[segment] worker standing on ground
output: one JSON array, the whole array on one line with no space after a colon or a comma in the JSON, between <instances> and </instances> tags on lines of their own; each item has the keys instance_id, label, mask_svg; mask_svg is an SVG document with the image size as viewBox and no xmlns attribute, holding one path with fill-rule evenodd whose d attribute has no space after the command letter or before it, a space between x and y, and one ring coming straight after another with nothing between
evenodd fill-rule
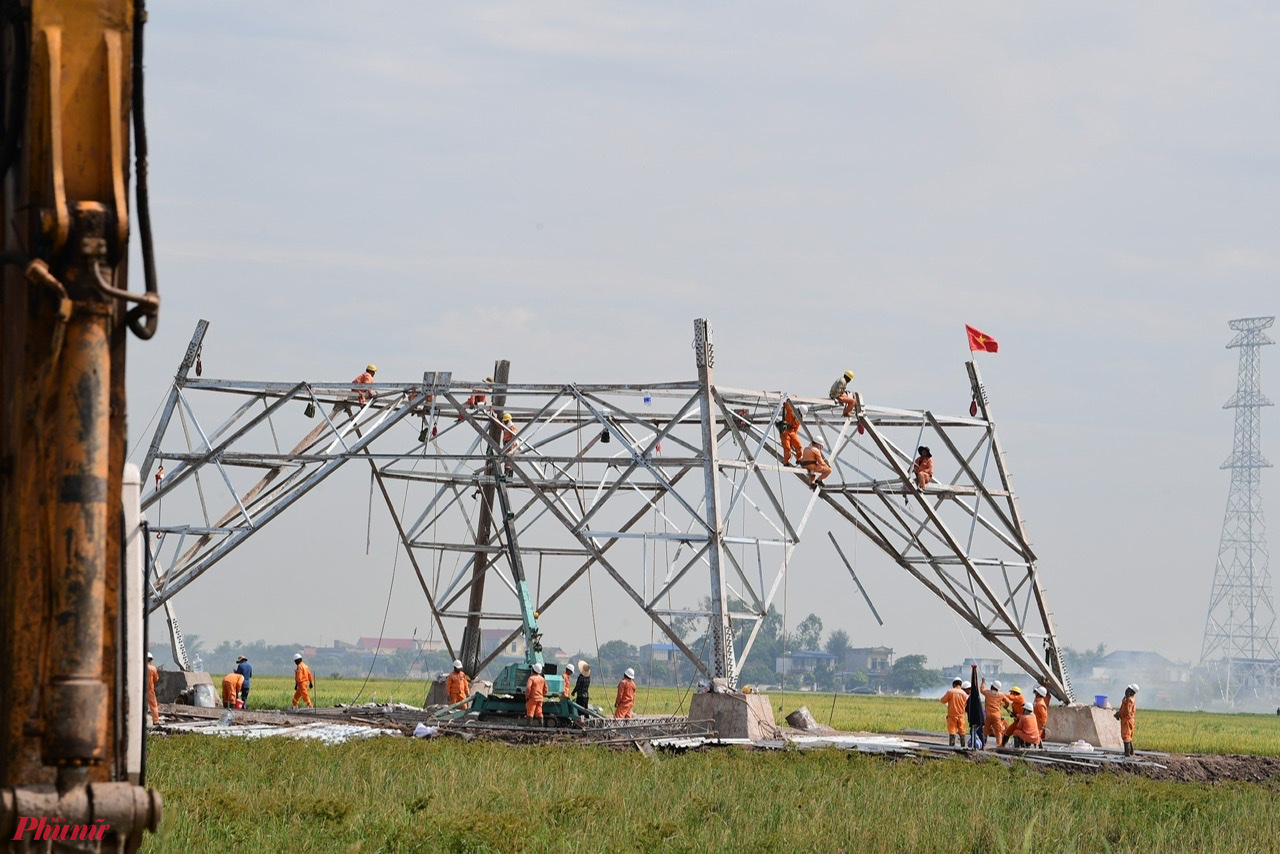
<instances>
[{"instance_id":1,"label":"worker standing on ground","mask_svg":"<svg viewBox=\"0 0 1280 854\"><path fill-rule=\"evenodd\" d=\"M237 659L237 663L234 672L243 677L243 684L240 693L241 699L246 708L251 686L252 668L246 656L241 655Z\"/></svg>"},{"instance_id":2,"label":"worker standing on ground","mask_svg":"<svg viewBox=\"0 0 1280 854\"><path fill-rule=\"evenodd\" d=\"M1023 696L1018 686L1013 686L1005 697L1004 706L1010 713L1012 719L1007 723L1002 723L1004 730L1009 730L1017 721L1020 715L1023 704L1027 702Z\"/></svg>"},{"instance_id":3,"label":"worker standing on ground","mask_svg":"<svg viewBox=\"0 0 1280 854\"><path fill-rule=\"evenodd\" d=\"M1048 701L1048 690L1042 685L1038 685L1034 690L1035 695L1034 708L1035 717L1040 731L1041 741L1047 740Z\"/></svg>"},{"instance_id":4,"label":"worker standing on ground","mask_svg":"<svg viewBox=\"0 0 1280 854\"><path fill-rule=\"evenodd\" d=\"M919 446L918 455L913 464L912 469L918 489L923 490L930 483L933 478L934 467L930 449L926 446Z\"/></svg>"},{"instance_id":5,"label":"worker standing on ground","mask_svg":"<svg viewBox=\"0 0 1280 854\"><path fill-rule=\"evenodd\" d=\"M634 680L635 671L631 668L627 668L624 672L624 677L618 684L615 702L614 719L629 719L634 717L633 713L636 691L636 686Z\"/></svg>"},{"instance_id":6,"label":"worker standing on ground","mask_svg":"<svg viewBox=\"0 0 1280 854\"><path fill-rule=\"evenodd\" d=\"M946 719L950 746L956 746L958 736L962 747L966 733L964 719L966 705L968 701L968 694L963 688L963 679L957 678L952 681L952 687L941 697L941 702L946 705Z\"/></svg>"},{"instance_id":7,"label":"worker standing on ground","mask_svg":"<svg viewBox=\"0 0 1280 854\"><path fill-rule=\"evenodd\" d=\"M799 435L800 421L797 413L790 400L784 400L781 413L781 417L777 423L780 434L780 440L783 451L783 466L790 466L793 453L798 463L802 453L802 445Z\"/></svg>"},{"instance_id":8,"label":"worker standing on ground","mask_svg":"<svg viewBox=\"0 0 1280 854\"><path fill-rule=\"evenodd\" d=\"M309 707L314 707L310 693L314 688L314 679L311 669L303 660L301 653L294 655L295 669L295 693L292 703L292 708L298 708L300 701Z\"/></svg>"},{"instance_id":9,"label":"worker standing on ground","mask_svg":"<svg viewBox=\"0 0 1280 854\"><path fill-rule=\"evenodd\" d=\"M846 370L832 385L829 391L829 398L834 402L844 404L844 408L842 413L844 417L849 417L860 400L856 392L852 393L848 392L848 386L854 378L854 371Z\"/></svg>"},{"instance_id":10,"label":"worker standing on ground","mask_svg":"<svg viewBox=\"0 0 1280 854\"><path fill-rule=\"evenodd\" d=\"M800 455L800 466L806 469L808 486L815 491L821 483L832 473L832 469L823 455L823 442L815 437Z\"/></svg>"},{"instance_id":11,"label":"worker standing on ground","mask_svg":"<svg viewBox=\"0 0 1280 854\"><path fill-rule=\"evenodd\" d=\"M591 666L584 660L580 660L578 664L578 676L573 691L574 699L577 704L585 709L589 707L589 698Z\"/></svg>"},{"instance_id":12,"label":"worker standing on ground","mask_svg":"<svg viewBox=\"0 0 1280 854\"><path fill-rule=\"evenodd\" d=\"M225 676L222 681L222 697L223 703L226 708L236 708L238 702L241 702L241 691L243 687L244 679L242 675L233 671Z\"/></svg>"},{"instance_id":13,"label":"worker standing on ground","mask_svg":"<svg viewBox=\"0 0 1280 854\"><path fill-rule=\"evenodd\" d=\"M446 680L447 701L451 705L463 702L471 695L469 678L463 669L462 661L455 659L452 664L453 668Z\"/></svg>"},{"instance_id":14,"label":"worker standing on ground","mask_svg":"<svg viewBox=\"0 0 1280 854\"><path fill-rule=\"evenodd\" d=\"M149 651L146 656L147 662L147 669L146 678L148 707L150 711L152 724L158 724L160 719L158 708L158 703L155 689L159 676L158 668L153 664L154 656Z\"/></svg>"},{"instance_id":15,"label":"worker standing on ground","mask_svg":"<svg viewBox=\"0 0 1280 854\"><path fill-rule=\"evenodd\" d=\"M526 706L526 717L531 721L536 718L541 721L544 717L543 708L543 702L547 695L548 686L543 674L544 666L540 663L535 663L532 668L532 672L525 686Z\"/></svg>"},{"instance_id":16,"label":"worker standing on ground","mask_svg":"<svg viewBox=\"0 0 1280 854\"><path fill-rule=\"evenodd\" d=\"M979 691L983 698L986 715L983 730L984 736L993 739L998 745L1003 732L1003 724L1001 716L1001 710L1008 698L1002 691L1002 683L998 680L993 681L990 688L986 687L985 678L980 683Z\"/></svg>"},{"instance_id":17,"label":"worker standing on ground","mask_svg":"<svg viewBox=\"0 0 1280 854\"><path fill-rule=\"evenodd\" d=\"M375 364L369 363L364 372L359 375L353 380L353 384L373 384L377 368ZM369 400L373 399L376 395L373 390L356 389L356 394L357 402L362 404Z\"/></svg>"},{"instance_id":18,"label":"worker standing on ground","mask_svg":"<svg viewBox=\"0 0 1280 854\"><path fill-rule=\"evenodd\" d=\"M1011 738L1016 748L1028 748L1038 746L1041 742L1041 737L1034 713L1034 705L1030 702L1024 702L1021 707L1019 715L1001 742L1001 746L1005 746Z\"/></svg>"},{"instance_id":19,"label":"worker standing on ground","mask_svg":"<svg viewBox=\"0 0 1280 854\"><path fill-rule=\"evenodd\" d=\"M1115 714L1115 718L1120 721L1121 737L1124 748L1124 755L1131 756L1135 754L1133 742L1136 714L1136 694L1140 688L1135 684L1129 684L1126 688L1124 698L1119 709Z\"/></svg>"},{"instance_id":20,"label":"worker standing on ground","mask_svg":"<svg viewBox=\"0 0 1280 854\"><path fill-rule=\"evenodd\" d=\"M572 677L574 676L575 666L570 662L564 665L563 674L563 695L566 699L570 699Z\"/></svg>"}]
</instances>

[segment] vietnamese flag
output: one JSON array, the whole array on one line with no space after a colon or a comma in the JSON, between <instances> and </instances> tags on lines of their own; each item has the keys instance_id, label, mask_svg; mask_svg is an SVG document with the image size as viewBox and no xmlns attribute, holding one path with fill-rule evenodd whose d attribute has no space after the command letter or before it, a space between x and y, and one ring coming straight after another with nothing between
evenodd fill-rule
<instances>
[{"instance_id":1,"label":"vietnamese flag","mask_svg":"<svg viewBox=\"0 0 1280 854\"><path fill-rule=\"evenodd\" d=\"M966 329L968 337L969 345L971 351L983 351L993 353L998 352L998 344L995 340L971 326L966 324Z\"/></svg>"}]
</instances>

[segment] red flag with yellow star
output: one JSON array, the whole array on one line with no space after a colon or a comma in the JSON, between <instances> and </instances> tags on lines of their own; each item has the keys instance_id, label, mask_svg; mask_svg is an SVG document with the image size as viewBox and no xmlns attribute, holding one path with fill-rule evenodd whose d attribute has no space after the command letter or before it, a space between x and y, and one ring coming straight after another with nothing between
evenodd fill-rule
<instances>
[{"instance_id":1,"label":"red flag with yellow star","mask_svg":"<svg viewBox=\"0 0 1280 854\"><path fill-rule=\"evenodd\" d=\"M989 336L966 324L966 328L969 344L971 351L981 351L993 353L998 352L998 343Z\"/></svg>"}]
</instances>

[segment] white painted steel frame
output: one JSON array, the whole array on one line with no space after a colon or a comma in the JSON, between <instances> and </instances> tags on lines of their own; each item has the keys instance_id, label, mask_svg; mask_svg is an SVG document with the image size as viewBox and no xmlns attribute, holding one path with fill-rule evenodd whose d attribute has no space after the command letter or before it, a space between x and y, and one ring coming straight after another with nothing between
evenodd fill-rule
<instances>
[{"instance_id":1,"label":"white painted steel frame","mask_svg":"<svg viewBox=\"0 0 1280 854\"><path fill-rule=\"evenodd\" d=\"M817 505L824 502L1029 674L1043 678L1056 697L1073 698L1030 546L980 376L972 362L966 364L978 411L971 418L865 405L847 419L831 400L715 386L710 329L700 320L695 327L698 380L652 384L506 384L503 410L492 409L494 387L430 372L418 384L282 383L205 379L189 375L208 325L198 326L143 462L143 510L169 505L151 528L163 535L151 583L151 611L178 593L346 462L364 458L449 651L456 649L448 628L466 621L473 563L480 554L502 584L503 608L487 592L481 624L510 624L519 619L499 524L479 543L476 522L484 484L506 477L520 552L526 560L551 561L562 575L536 606L543 613L588 572L604 573L702 672L735 683ZM809 492L802 469L782 466L776 423L786 398L804 410L803 433L824 439L834 471L823 490ZM916 444L932 444L942 480L916 490L910 475ZM692 641L672 624L693 617L704 620L710 634ZM491 436L504 411L520 429L514 445ZM478 387L490 393L488 404L468 407L465 403ZM212 522L206 507L217 497L230 508ZM282 451L279 436L306 435ZM156 485L150 478L160 462L169 467ZM377 393L369 402L356 400L357 388ZM731 640L749 625L740 650ZM299 413L313 406L315 426ZM222 408L218 427L207 413Z\"/></svg>"}]
</instances>

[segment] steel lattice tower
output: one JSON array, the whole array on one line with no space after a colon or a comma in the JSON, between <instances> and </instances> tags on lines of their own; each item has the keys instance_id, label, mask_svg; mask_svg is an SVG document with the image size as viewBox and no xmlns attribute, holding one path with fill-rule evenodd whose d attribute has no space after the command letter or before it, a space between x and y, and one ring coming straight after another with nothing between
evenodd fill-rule
<instances>
[{"instance_id":1,"label":"steel lattice tower","mask_svg":"<svg viewBox=\"0 0 1280 854\"><path fill-rule=\"evenodd\" d=\"M1223 698L1231 703L1243 696L1274 697L1280 675L1280 651L1276 639L1276 619L1269 568L1263 509L1259 488L1261 471L1271 465L1260 453L1261 407L1273 405L1260 390L1260 347L1275 343L1263 332L1274 323L1274 316L1231 320L1228 325L1238 333L1226 347L1239 349L1238 388L1223 408L1236 410L1233 453L1221 467L1232 472L1200 661L1212 670Z\"/></svg>"}]
</instances>

